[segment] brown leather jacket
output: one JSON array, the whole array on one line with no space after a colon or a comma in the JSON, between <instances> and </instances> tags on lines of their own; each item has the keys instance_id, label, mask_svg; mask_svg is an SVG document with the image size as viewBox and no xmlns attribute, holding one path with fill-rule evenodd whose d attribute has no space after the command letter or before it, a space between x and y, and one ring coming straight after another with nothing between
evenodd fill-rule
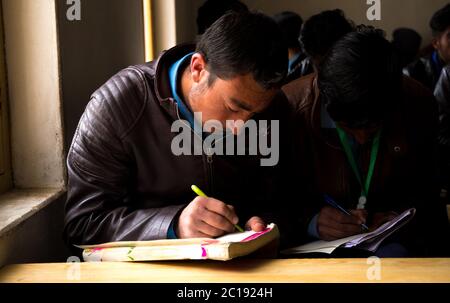
<instances>
[{"instance_id":1,"label":"brown leather jacket","mask_svg":"<svg viewBox=\"0 0 450 303\"><path fill-rule=\"evenodd\" d=\"M378 212L393 211L400 212L406 208L415 207L417 211L415 218L399 234L400 241L408 247L416 255L441 254L441 247L433 247L437 242L447 244L448 238L442 233L448 229L445 206L439 203L439 191L436 180L436 158L438 119L436 103L431 93L417 82L405 76L403 83L403 98L393 105L393 110L383 127L380 147L366 208L370 214ZM297 111L297 152L300 162L299 177L303 182L311 176L309 187L314 189L313 197L304 208L302 226L305 234L309 220L324 206L322 194L326 193L334 198L346 208L355 209L361 189L351 169L334 128L321 128L321 117L322 105L315 73L290 83L283 87L284 92ZM362 147L360 162L363 168L367 170L370 154L370 144ZM368 174L364 170L363 175Z\"/></svg>"},{"instance_id":2,"label":"brown leather jacket","mask_svg":"<svg viewBox=\"0 0 450 303\"><path fill-rule=\"evenodd\" d=\"M273 213L283 207L283 201L279 201L281 177L280 168L284 162L281 150L279 166L261 167L259 156L219 156L194 155L175 156L171 150L171 141L177 133L171 133L171 125L179 116L177 105L171 95L168 77L169 66L186 54L193 51L193 46L178 46L167 51L155 61L142 65L129 67L116 74L94 93L80 121L69 152L67 161L68 173L68 194L65 211L65 240L71 244L87 244L126 240L149 240L166 238L170 224L176 216L196 196L189 187L195 183L210 196L234 205L242 225L252 216L260 215L268 221L277 221ZM288 113L287 101L281 92L265 115L259 118L279 119ZM283 133L283 123L280 127Z\"/></svg>"}]
</instances>

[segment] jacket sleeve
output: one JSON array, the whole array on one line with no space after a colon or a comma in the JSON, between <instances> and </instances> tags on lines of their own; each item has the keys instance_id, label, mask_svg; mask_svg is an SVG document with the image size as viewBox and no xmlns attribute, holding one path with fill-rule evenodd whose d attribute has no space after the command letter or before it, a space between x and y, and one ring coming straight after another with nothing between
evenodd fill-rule
<instances>
[{"instance_id":1,"label":"jacket sleeve","mask_svg":"<svg viewBox=\"0 0 450 303\"><path fill-rule=\"evenodd\" d=\"M130 79L133 75L126 74L109 83L111 87L102 94L94 95L87 107L80 121L69 152L67 161L68 173L68 191L65 209L65 239L68 244L95 244L113 241L166 239L170 224L184 205L167 205L162 201L149 201L148 205L165 206L152 208L137 208L133 200L132 183L133 157L123 144L122 139L132 121L136 121L132 100L143 100L142 89L132 85L136 80Z\"/></svg>"}]
</instances>

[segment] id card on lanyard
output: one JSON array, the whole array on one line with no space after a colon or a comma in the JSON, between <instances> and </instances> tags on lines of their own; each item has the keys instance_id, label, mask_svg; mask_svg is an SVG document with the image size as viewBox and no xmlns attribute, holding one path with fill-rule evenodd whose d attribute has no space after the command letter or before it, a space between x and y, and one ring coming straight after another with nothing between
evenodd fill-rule
<instances>
[{"instance_id":1,"label":"id card on lanyard","mask_svg":"<svg viewBox=\"0 0 450 303\"><path fill-rule=\"evenodd\" d=\"M375 136L372 143L369 166L367 175L365 179L362 178L360 170L356 162L355 157L351 148L348 137L344 130L343 130L336 125L336 128L341 142L345 152L350 165L361 187L361 194L358 201L357 209L365 209L365 205L366 205L371 182L379 149L380 140L381 132L381 127L378 131Z\"/></svg>"}]
</instances>

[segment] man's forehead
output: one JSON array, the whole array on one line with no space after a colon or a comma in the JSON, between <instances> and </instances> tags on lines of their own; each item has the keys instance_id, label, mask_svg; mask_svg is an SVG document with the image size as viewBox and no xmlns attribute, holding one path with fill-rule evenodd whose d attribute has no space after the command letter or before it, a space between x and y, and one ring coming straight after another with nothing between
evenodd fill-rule
<instances>
[{"instance_id":1,"label":"man's forehead","mask_svg":"<svg viewBox=\"0 0 450 303\"><path fill-rule=\"evenodd\" d=\"M243 76L237 76L229 80L229 85L233 88L234 96L229 96L242 101L246 101L246 103L252 103L256 101L260 102L264 100L271 100L275 94L277 90L273 88L269 89L265 88L260 84L254 80L253 76L249 75Z\"/></svg>"},{"instance_id":2,"label":"man's forehead","mask_svg":"<svg viewBox=\"0 0 450 303\"><path fill-rule=\"evenodd\" d=\"M238 75L230 79L230 83L239 89L244 90L249 93L256 94L265 94L269 91L263 87L255 80L253 75L251 74L247 74L243 75Z\"/></svg>"},{"instance_id":3,"label":"man's forehead","mask_svg":"<svg viewBox=\"0 0 450 303\"><path fill-rule=\"evenodd\" d=\"M267 89L258 83L251 74L247 74L243 75L239 75L227 80L221 80L223 84L228 88L221 93L228 94L224 97L230 101L234 103L240 107L246 109L251 108L250 112L251 111L259 111L267 106L274 97L277 91L275 88Z\"/></svg>"}]
</instances>

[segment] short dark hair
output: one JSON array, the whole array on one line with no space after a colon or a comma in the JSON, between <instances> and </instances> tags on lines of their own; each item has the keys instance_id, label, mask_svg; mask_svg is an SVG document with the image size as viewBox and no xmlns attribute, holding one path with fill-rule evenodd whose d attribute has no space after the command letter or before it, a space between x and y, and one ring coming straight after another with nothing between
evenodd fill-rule
<instances>
[{"instance_id":1,"label":"short dark hair","mask_svg":"<svg viewBox=\"0 0 450 303\"><path fill-rule=\"evenodd\" d=\"M408 28L399 28L394 31L392 37L393 37L392 42L393 45L398 52L402 67L403 67L415 60L419 52L422 41L422 38L418 32L412 29Z\"/></svg>"},{"instance_id":2,"label":"short dark hair","mask_svg":"<svg viewBox=\"0 0 450 303\"><path fill-rule=\"evenodd\" d=\"M450 28L450 3L445 6L436 12L435 12L430 21L430 26L432 30L433 35L436 36L440 34L445 31L449 26Z\"/></svg>"},{"instance_id":3,"label":"short dark hair","mask_svg":"<svg viewBox=\"0 0 450 303\"><path fill-rule=\"evenodd\" d=\"M385 39L383 31L372 27L363 26L345 36L334 45L320 66L318 77L318 84L322 100L326 105L327 110L333 120L346 123L350 128L364 128L382 121L395 105L401 90L402 73L395 50L391 43Z\"/></svg>"},{"instance_id":4,"label":"short dark hair","mask_svg":"<svg viewBox=\"0 0 450 303\"><path fill-rule=\"evenodd\" d=\"M284 11L273 16L274 20L276 21L280 28L282 32L286 42L288 48L300 48L300 44L299 39L301 29L303 22L301 16L294 12L288 11Z\"/></svg>"},{"instance_id":5,"label":"short dark hair","mask_svg":"<svg viewBox=\"0 0 450 303\"><path fill-rule=\"evenodd\" d=\"M207 64L207 69L213 78L208 83L212 83L216 77L226 80L239 75L252 74L256 82L266 89L276 87L280 87L287 73L288 65L288 52L279 28L273 19L261 13L253 12L238 13L234 12L229 12L217 20L201 37L197 45L196 52L202 54Z\"/></svg>"},{"instance_id":6,"label":"short dark hair","mask_svg":"<svg viewBox=\"0 0 450 303\"><path fill-rule=\"evenodd\" d=\"M196 18L198 33L199 35L203 34L212 24L222 16L229 11L242 12L248 11L248 8L245 4L238 0L208 0L201 6L200 6L197 12L197 20Z\"/></svg>"},{"instance_id":7,"label":"short dark hair","mask_svg":"<svg viewBox=\"0 0 450 303\"><path fill-rule=\"evenodd\" d=\"M343 11L339 9L328 10L312 16L304 24L300 36L300 42L304 51L311 57L324 56L337 41L346 34L354 30L353 22L347 19Z\"/></svg>"}]
</instances>

